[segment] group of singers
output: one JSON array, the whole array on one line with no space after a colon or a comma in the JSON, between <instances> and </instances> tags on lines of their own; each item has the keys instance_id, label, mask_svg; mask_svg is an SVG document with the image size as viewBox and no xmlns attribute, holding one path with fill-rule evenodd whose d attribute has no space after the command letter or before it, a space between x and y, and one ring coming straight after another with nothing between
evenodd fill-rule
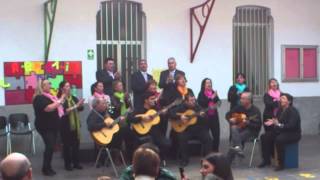
<instances>
[{"instance_id":1,"label":"group of singers","mask_svg":"<svg viewBox=\"0 0 320 180\"><path fill-rule=\"evenodd\" d=\"M159 85L147 71L148 65L146 60L139 60L138 65L140 69L131 76L131 86L133 94L133 103L121 79L120 73L115 71L115 61L108 57L104 62L104 68L96 73L97 82L92 85L91 90L92 96L88 101L91 111L87 118L87 124L89 132L97 132L104 128L112 128L114 123L105 121L105 118L119 119L119 131L114 134L110 144L107 145L112 148L121 149L125 144L126 160L131 161L134 150L141 144L148 142L155 144L160 150L160 156L164 163L166 158L173 146L176 151L179 159L179 165L183 167L187 166L189 161L189 154L188 141L196 139L201 143L201 152L203 156L211 152L219 152L220 134L220 126L218 109L221 103L219 96L213 86L212 80L208 78L203 79L201 83L201 89L197 97L187 85L186 77L184 72L176 69L176 61L173 57L168 59L168 69L161 72ZM276 79L269 79L268 89L263 98L265 105L262 120L260 110L253 103L253 96L246 84L244 73L237 73L236 78L236 83L229 88L228 99L230 103L230 110L225 117L230 125L230 148L228 153L231 162L235 156L244 157L243 149L247 141L258 137L263 123L265 132L261 137L262 162L258 167L264 167L271 164L271 159L276 153L278 162L275 170L282 170L284 166L285 145L297 142L301 139L300 115L293 105L293 97L289 94L281 92ZM51 176L57 174L50 165L58 133L60 133L63 146L63 155L66 170L83 169L79 162L80 122L79 111L83 110L84 99L79 99L70 93L70 83L65 81L61 82L58 95L54 97L50 92L51 86L49 80L42 80L39 85L33 101L36 119L34 125L44 141L45 147L42 171L44 175ZM96 150L102 145L96 142ZM114 158L120 157L116 152ZM159 93L157 86L161 89ZM99 164L104 163L102 159Z\"/></svg>"}]
</instances>

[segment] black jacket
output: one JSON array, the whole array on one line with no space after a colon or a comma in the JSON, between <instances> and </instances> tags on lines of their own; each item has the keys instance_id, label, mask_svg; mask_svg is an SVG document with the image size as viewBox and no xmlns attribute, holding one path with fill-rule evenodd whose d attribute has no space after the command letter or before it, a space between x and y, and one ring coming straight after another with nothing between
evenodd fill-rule
<instances>
[{"instance_id":1,"label":"black jacket","mask_svg":"<svg viewBox=\"0 0 320 180\"><path fill-rule=\"evenodd\" d=\"M97 131L107 126L105 125L104 121L105 113L101 113L94 110L94 109L92 110L91 111L89 115L88 114L87 121L88 131L93 132L93 131Z\"/></svg>"},{"instance_id":2,"label":"black jacket","mask_svg":"<svg viewBox=\"0 0 320 180\"><path fill-rule=\"evenodd\" d=\"M277 119L278 117L279 123L283 123L283 127L281 127L275 126L277 132L289 132L301 134L301 120L299 112L295 107L291 106L289 106L286 110L280 109L277 114Z\"/></svg>"},{"instance_id":3,"label":"black jacket","mask_svg":"<svg viewBox=\"0 0 320 180\"><path fill-rule=\"evenodd\" d=\"M267 93L266 92L263 99L264 101L265 107L263 113L263 122L266 122L267 119L270 119L275 117L274 112L275 109L278 108L279 108L279 101L273 101L273 98ZM269 126L269 127L264 125L265 130L268 131L273 129L274 128Z\"/></svg>"},{"instance_id":4,"label":"black jacket","mask_svg":"<svg viewBox=\"0 0 320 180\"><path fill-rule=\"evenodd\" d=\"M136 71L138 72L133 73L131 79L131 85L133 93L134 99L134 108L140 108L142 105L143 107L143 95L145 92L147 88L147 83L144 78L141 72L140 71ZM149 74L147 74L148 81L153 79L153 77Z\"/></svg>"},{"instance_id":5,"label":"black jacket","mask_svg":"<svg viewBox=\"0 0 320 180\"><path fill-rule=\"evenodd\" d=\"M256 118L252 118L247 125L246 128L248 128L257 135L259 134L261 127L262 123L261 118L261 114L259 109L254 105L252 105L249 109L245 109L242 105L238 105L236 106L226 114L226 118L227 120L230 119L233 113L242 113L246 114L247 117L254 117Z\"/></svg>"}]
</instances>

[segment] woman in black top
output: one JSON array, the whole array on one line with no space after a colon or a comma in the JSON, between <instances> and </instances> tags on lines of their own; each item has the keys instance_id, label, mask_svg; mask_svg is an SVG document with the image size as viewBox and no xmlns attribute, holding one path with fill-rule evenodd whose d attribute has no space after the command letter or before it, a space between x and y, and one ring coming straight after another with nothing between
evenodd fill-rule
<instances>
[{"instance_id":1,"label":"woman in black top","mask_svg":"<svg viewBox=\"0 0 320 180\"><path fill-rule=\"evenodd\" d=\"M219 97L218 96L217 92L212 89L212 83L211 79L207 78L206 78L202 81L201 86L201 90L198 96L198 101L199 105L203 108L209 108L211 107L213 109L208 109L207 113L207 117L205 118L206 122L206 124L209 128L213 137L213 144L212 151L217 152L219 151L220 133L219 115L218 114L217 107L220 106L221 102Z\"/></svg>"},{"instance_id":2,"label":"woman in black top","mask_svg":"<svg viewBox=\"0 0 320 180\"><path fill-rule=\"evenodd\" d=\"M62 116L61 121L61 126L60 130L63 147L63 153L65 169L71 171L73 168L78 169L82 169L79 163L79 155L80 133L80 120L79 111L83 110L84 99L77 100L79 99L72 95L70 91L70 83L66 81L62 81L59 86L59 91L57 96L60 97L65 93L65 101L63 104L64 112L66 113Z\"/></svg>"},{"instance_id":3,"label":"woman in black top","mask_svg":"<svg viewBox=\"0 0 320 180\"><path fill-rule=\"evenodd\" d=\"M273 78L269 80L268 85L268 92L265 93L264 97L263 101L264 99L265 108L263 114L263 122L265 122L269 119L276 117L277 111L279 110L279 106L280 96L281 93L279 89L279 85L277 80ZM269 131L273 129L273 127L264 125L264 127L265 131Z\"/></svg>"},{"instance_id":4,"label":"woman in black top","mask_svg":"<svg viewBox=\"0 0 320 180\"><path fill-rule=\"evenodd\" d=\"M230 103L230 110L235 107L235 106L239 104L240 96L241 93L245 92L249 92L249 89L245 83L246 79L245 75L242 73L237 73L236 78L236 83L229 88L228 95L228 100Z\"/></svg>"},{"instance_id":5,"label":"woman in black top","mask_svg":"<svg viewBox=\"0 0 320 180\"><path fill-rule=\"evenodd\" d=\"M57 135L59 128L60 119L64 114L62 105L66 95L62 95L59 99L56 97L50 94L51 85L48 80L43 80L42 82L40 81L38 85L38 89L33 101L33 105L35 114L35 126L37 130L41 136L45 144L45 150L43 156L43 164L42 171L44 175L48 176L52 176L57 173L52 169L51 164L54 148L56 141Z\"/></svg>"}]
</instances>

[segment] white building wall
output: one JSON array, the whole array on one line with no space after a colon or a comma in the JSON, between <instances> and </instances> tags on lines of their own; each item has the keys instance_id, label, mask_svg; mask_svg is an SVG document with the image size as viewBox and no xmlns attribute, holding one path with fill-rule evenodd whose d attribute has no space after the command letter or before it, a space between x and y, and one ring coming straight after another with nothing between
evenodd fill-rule
<instances>
[{"instance_id":1,"label":"white building wall","mask_svg":"<svg viewBox=\"0 0 320 180\"><path fill-rule=\"evenodd\" d=\"M193 88L197 95L200 88L200 82L205 76L213 79L215 88L222 98L226 98L227 91L232 82L232 20L236 7L242 5L259 5L271 8L271 12L274 19L274 77L281 80L281 44L320 45L320 18L318 14L319 0L232 0L216 1L214 8L194 62L190 65L189 14L189 8L205 1L195 0L137 0L143 3L143 9L147 17L147 51L149 63L149 70L166 67L166 59L172 56L177 58L179 68L186 72L189 86ZM59 0L58 4L50 56L50 60L82 60L83 68L83 83L84 97L89 97L89 86L95 81L96 61L87 60L87 49L96 49L96 14L98 10L100 0ZM44 43L43 6L44 0L23 1L19 0L0 1L0 62L9 61L42 60L44 55ZM319 83L281 83L281 89L291 93L295 96L320 96ZM4 105L4 91L0 88L0 105ZM0 77L3 77L3 64L0 64Z\"/></svg>"}]
</instances>

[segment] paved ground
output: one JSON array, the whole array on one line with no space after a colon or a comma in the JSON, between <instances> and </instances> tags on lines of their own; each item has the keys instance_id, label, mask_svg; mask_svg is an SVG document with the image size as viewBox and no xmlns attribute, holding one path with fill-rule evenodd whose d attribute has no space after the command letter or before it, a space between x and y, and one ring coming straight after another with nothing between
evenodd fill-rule
<instances>
[{"instance_id":1,"label":"paved ground","mask_svg":"<svg viewBox=\"0 0 320 180\"><path fill-rule=\"evenodd\" d=\"M248 168L249 157L246 157L243 161L236 160L233 165L233 171L235 179L262 180L289 180L312 179L316 179L320 180L320 139L318 135L313 136L304 136L300 144L300 168L298 169L285 170L280 172L274 172L272 168L259 169L257 168ZM97 177L103 175L111 176L115 178L111 167L99 168L98 169L93 167L93 163L83 163L84 170L75 170L71 172L64 171L63 164L60 153L56 153L54 157L53 164L54 169L59 173L55 176L50 178L42 176L40 171L42 162L41 152L39 152L34 156L29 156L33 165L34 179L38 180L47 179L57 180L64 179L93 180ZM191 180L196 180L201 179L199 172L200 162L200 157L192 157L191 162L185 170L186 174L190 177ZM178 168L177 163L169 160L167 168L178 174ZM256 150L254 161L254 165L257 165L260 161L260 146ZM224 153L227 148L227 142L223 140L221 149ZM249 149L253 146L249 145L246 148L246 155L249 156ZM118 167L120 172L124 167Z\"/></svg>"}]
</instances>

